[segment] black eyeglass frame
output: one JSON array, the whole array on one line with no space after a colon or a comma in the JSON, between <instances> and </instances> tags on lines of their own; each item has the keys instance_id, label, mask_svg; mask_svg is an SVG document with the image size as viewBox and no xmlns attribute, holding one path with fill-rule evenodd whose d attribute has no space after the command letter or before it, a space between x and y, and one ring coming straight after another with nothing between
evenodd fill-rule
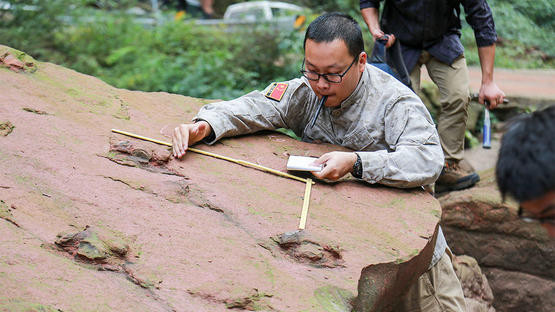
<instances>
[{"instance_id":1,"label":"black eyeglass frame","mask_svg":"<svg viewBox=\"0 0 555 312\"><path fill-rule=\"evenodd\" d=\"M544 223L555 225L555 219L552 217L540 217L540 218L523 215L523 210L522 206L519 206L518 213L518 218L527 223L533 223L546 224Z\"/></svg>"},{"instance_id":2,"label":"black eyeglass frame","mask_svg":"<svg viewBox=\"0 0 555 312\"><path fill-rule=\"evenodd\" d=\"M327 82L332 83L341 83L343 78L354 64L358 60L359 56L356 56L353 61L345 71L341 74L336 74L332 73L322 74L302 69L300 71L303 76L309 80L314 81L318 81L322 76ZM312 79L307 76L307 73L313 74L319 76L315 79ZM327 78L331 76L335 77L339 77L339 81L333 81ZM302 68L304 68L305 60L306 59L303 59Z\"/></svg>"}]
</instances>

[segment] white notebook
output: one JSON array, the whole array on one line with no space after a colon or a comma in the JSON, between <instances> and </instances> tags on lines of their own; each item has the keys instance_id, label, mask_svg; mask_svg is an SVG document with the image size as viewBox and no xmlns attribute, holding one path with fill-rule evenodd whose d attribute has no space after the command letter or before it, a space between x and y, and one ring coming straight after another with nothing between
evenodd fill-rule
<instances>
[{"instance_id":1,"label":"white notebook","mask_svg":"<svg viewBox=\"0 0 555 312\"><path fill-rule=\"evenodd\" d=\"M318 158L313 157L299 156L289 156L289 158L287 164L287 169L290 170L309 171L318 172L322 170L322 165L316 165L312 163Z\"/></svg>"}]
</instances>

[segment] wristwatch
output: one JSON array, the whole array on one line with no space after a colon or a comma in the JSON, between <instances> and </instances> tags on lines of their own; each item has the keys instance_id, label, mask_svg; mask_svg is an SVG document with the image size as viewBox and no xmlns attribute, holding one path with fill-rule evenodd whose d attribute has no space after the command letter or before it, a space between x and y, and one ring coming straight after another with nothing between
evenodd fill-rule
<instances>
[{"instance_id":1,"label":"wristwatch","mask_svg":"<svg viewBox=\"0 0 555 312\"><path fill-rule=\"evenodd\" d=\"M353 166L352 175L356 178L361 179L362 177L362 164L360 156L356 153L355 154L357 155L357 159Z\"/></svg>"}]
</instances>

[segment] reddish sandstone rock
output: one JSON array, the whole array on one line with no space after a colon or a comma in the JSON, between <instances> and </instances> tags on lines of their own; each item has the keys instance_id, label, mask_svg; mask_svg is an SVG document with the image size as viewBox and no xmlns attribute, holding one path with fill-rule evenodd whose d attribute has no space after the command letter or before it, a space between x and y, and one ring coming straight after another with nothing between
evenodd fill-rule
<instances>
[{"instance_id":1,"label":"reddish sandstone rock","mask_svg":"<svg viewBox=\"0 0 555 312\"><path fill-rule=\"evenodd\" d=\"M172 159L168 148L111 133L114 128L169 141L160 134L193 117L203 101L173 94L136 92L113 88L99 80L52 64L39 63L41 71L25 76L0 67L0 113L17 125L17 130L0 139L0 197L6 207L17 206L0 223L0 301L7 298L39 303L65 311L228 311L232 309L268 311L350 311L355 304L360 311L386 311L394 305L406 287L428 268L435 241L434 234L441 214L439 203L420 189L404 190L367 185L350 179L331 184L317 182L312 188L307 226L297 241L282 240L282 234L297 230L306 184L189 151L183 160ZM213 146L197 145L201 149L284 171L288 154L316 156L339 147L302 143L275 132L265 132L254 135L227 139ZM130 243L125 255L113 252L102 237L106 230L121 233ZM83 241L81 255L94 262L68 256L68 252L78 254ZM49 114L28 113L26 106ZM57 241L62 250L51 246ZM0 46L0 55L8 48Z\"/></svg>"},{"instance_id":2,"label":"reddish sandstone rock","mask_svg":"<svg viewBox=\"0 0 555 312\"><path fill-rule=\"evenodd\" d=\"M518 206L514 201L508 200L503 202L495 183L493 169L480 174L482 179L477 186L467 190L450 193L440 198L443 211L442 218L442 227L451 248L455 254L465 254L475 258L488 278L494 297L494 307L500 311L518 311L507 307L529 307L523 310L540 311L545 308L542 304L546 302L544 298L546 292L535 292L530 289L555 289L555 240L549 238L546 230L538 224L527 223L520 220L517 215ZM535 276L527 280L527 287L516 287L519 282L509 283L509 278L502 278L497 276L510 276L511 272L520 273L512 276L517 277L521 274ZM493 271L506 273L495 275L489 273ZM512 297L508 305L506 297ZM554 310L552 304L547 310Z\"/></svg>"},{"instance_id":3,"label":"reddish sandstone rock","mask_svg":"<svg viewBox=\"0 0 555 312\"><path fill-rule=\"evenodd\" d=\"M486 276L482 272L476 260L472 257L463 255L454 257L453 262L453 266L463 288L467 309L468 312L496 312L492 305L494 298Z\"/></svg>"},{"instance_id":4,"label":"reddish sandstone rock","mask_svg":"<svg viewBox=\"0 0 555 312\"><path fill-rule=\"evenodd\" d=\"M23 53L10 49L6 49L4 48L0 57L0 66L4 66L15 72L27 71L32 72L36 71L37 68L33 59L27 56Z\"/></svg>"},{"instance_id":5,"label":"reddish sandstone rock","mask_svg":"<svg viewBox=\"0 0 555 312\"><path fill-rule=\"evenodd\" d=\"M524 273L493 268L484 268L484 271L492 287L493 292L496 294L494 305L497 311L528 311L545 312L554 311L555 306L554 285L553 279L538 277L539 276Z\"/></svg>"}]
</instances>

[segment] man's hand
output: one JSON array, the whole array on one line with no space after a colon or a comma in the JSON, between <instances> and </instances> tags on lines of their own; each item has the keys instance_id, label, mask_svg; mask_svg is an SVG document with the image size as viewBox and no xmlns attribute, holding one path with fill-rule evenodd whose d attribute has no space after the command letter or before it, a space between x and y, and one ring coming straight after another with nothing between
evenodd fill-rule
<instances>
[{"instance_id":1,"label":"man's hand","mask_svg":"<svg viewBox=\"0 0 555 312\"><path fill-rule=\"evenodd\" d=\"M489 103L488 109L493 109L503 102L505 95L503 91L497 86L495 82L491 82L482 84L479 92L479 103L484 105L484 100L487 100Z\"/></svg>"},{"instance_id":2,"label":"man's hand","mask_svg":"<svg viewBox=\"0 0 555 312\"><path fill-rule=\"evenodd\" d=\"M375 42L377 39L382 39L385 35L387 38L387 42L385 46L387 48L391 47L395 42L396 39L394 34L386 34L382 31L380 29L380 33L376 34L377 35L372 34Z\"/></svg>"},{"instance_id":3,"label":"man's hand","mask_svg":"<svg viewBox=\"0 0 555 312\"><path fill-rule=\"evenodd\" d=\"M379 16L379 10L375 8L366 8L361 10L361 13L372 35L374 41L383 37L385 34L381 29L378 18ZM390 47L394 44L395 40L395 36L392 34L388 34L389 37L386 45L386 49Z\"/></svg>"},{"instance_id":4,"label":"man's hand","mask_svg":"<svg viewBox=\"0 0 555 312\"><path fill-rule=\"evenodd\" d=\"M193 124L181 124L175 128L172 134L173 156L179 158L181 158L185 153L189 145L192 145L208 136L212 130L210 125L205 121L200 121Z\"/></svg>"},{"instance_id":5,"label":"man's hand","mask_svg":"<svg viewBox=\"0 0 555 312\"><path fill-rule=\"evenodd\" d=\"M481 66L482 75L482 79L479 94L479 103L483 105L484 104L484 100L488 100L490 109L497 107L497 105L503 102L505 95L497 85L494 81L493 76L494 65L495 51L495 44L478 48L478 52Z\"/></svg>"},{"instance_id":6,"label":"man's hand","mask_svg":"<svg viewBox=\"0 0 555 312\"><path fill-rule=\"evenodd\" d=\"M335 151L323 155L314 162L315 164L319 165L323 164L324 166L322 171L318 172L311 172L314 176L320 179L326 179L334 181L339 179L348 173L352 171L353 166L357 159L357 155L353 152L341 152Z\"/></svg>"}]
</instances>

